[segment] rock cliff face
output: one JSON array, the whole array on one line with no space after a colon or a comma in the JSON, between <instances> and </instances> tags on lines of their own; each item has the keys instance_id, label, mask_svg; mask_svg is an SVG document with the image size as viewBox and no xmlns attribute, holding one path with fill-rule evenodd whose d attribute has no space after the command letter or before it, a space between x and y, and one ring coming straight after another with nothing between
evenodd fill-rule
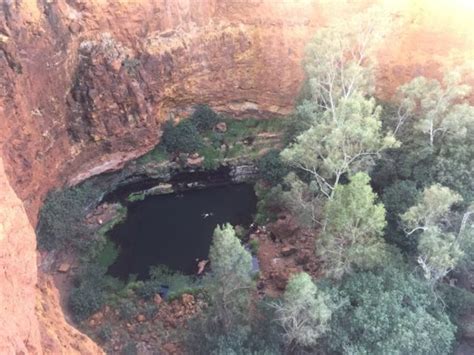
<instances>
[{"instance_id":1,"label":"rock cliff face","mask_svg":"<svg viewBox=\"0 0 474 355\"><path fill-rule=\"evenodd\" d=\"M318 28L336 18L347 16L370 5L376 0L331 1L327 0L142 0L3 0L0 10L0 353L95 353L100 351L92 342L67 325L62 314L54 287L45 275L37 275L34 228L40 203L48 190L66 183L75 183L91 175L120 167L124 162L145 152L158 141L161 123L169 117L182 117L194 103L208 103L217 110L238 115L257 115L264 117L291 112L303 79L301 64L305 44ZM415 75L437 75L440 64L451 64L473 55L472 23L473 8L462 7L463 1L397 1L407 22L405 27L387 39L379 51L378 90L380 96L389 97L397 86Z\"/></svg>"}]
</instances>

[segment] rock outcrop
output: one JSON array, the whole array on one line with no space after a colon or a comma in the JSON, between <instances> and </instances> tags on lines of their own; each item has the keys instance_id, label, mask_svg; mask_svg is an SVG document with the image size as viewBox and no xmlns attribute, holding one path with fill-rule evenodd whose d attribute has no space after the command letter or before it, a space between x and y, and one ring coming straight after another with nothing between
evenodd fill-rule
<instances>
[{"instance_id":1,"label":"rock outcrop","mask_svg":"<svg viewBox=\"0 0 474 355\"><path fill-rule=\"evenodd\" d=\"M377 0L349 1L197 0L4 0L0 10L0 172L0 353L98 353L99 349L65 322L54 288L47 278L37 274L34 229L40 204L49 189L68 183L76 183L92 175L119 168L128 160L144 153L159 140L161 123L171 117L182 118L195 103L205 103L222 112L267 117L291 112L303 79L301 62L305 44L317 29L335 18L342 18L366 7ZM420 0L416 1L397 1L406 20L406 27L386 40L379 51L378 94L388 98L398 85L418 74L439 76L439 65L453 63L473 56L472 7L461 7L461 2Z\"/></svg>"}]
</instances>

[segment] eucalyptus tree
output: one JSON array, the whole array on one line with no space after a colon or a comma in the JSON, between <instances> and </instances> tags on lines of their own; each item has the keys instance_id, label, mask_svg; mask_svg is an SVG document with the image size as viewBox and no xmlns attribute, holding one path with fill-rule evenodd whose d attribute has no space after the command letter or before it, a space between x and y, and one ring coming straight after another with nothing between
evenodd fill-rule
<instances>
[{"instance_id":1,"label":"eucalyptus tree","mask_svg":"<svg viewBox=\"0 0 474 355\"><path fill-rule=\"evenodd\" d=\"M345 274L350 273L355 269L369 269L383 263L387 255L386 245L383 238L383 230L386 224L385 217L385 209L382 203L376 203L376 195L372 190L369 184L369 177L364 173L358 173L351 177L349 184L336 186L336 193L333 199L329 200L324 208L328 219L327 224L316 244L316 252L324 262L324 267L328 276L339 280Z\"/></svg>"},{"instance_id":2,"label":"eucalyptus tree","mask_svg":"<svg viewBox=\"0 0 474 355\"><path fill-rule=\"evenodd\" d=\"M296 138L295 142L293 143L281 153L283 159L289 164L310 174L319 187L321 192L328 198L332 198L335 190L344 174L367 170L372 165L374 157L378 155L383 149L396 146L397 142L391 135L382 133L382 124L380 118L380 107L376 106L374 99L367 99L358 94L348 98L341 99L333 111L327 111L316 114L313 124L309 129Z\"/></svg>"},{"instance_id":3,"label":"eucalyptus tree","mask_svg":"<svg viewBox=\"0 0 474 355\"><path fill-rule=\"evenodd\" d=\"M464 83L464 74L466 68L459 68L446 72L442 81L435 79L431 79L421 76L415 78L407 84L401 86L398 91L399 108L397 118L397 123L394 132L398 133L404 124L411 120L413 129L423 135L428 137L429 146L433 147L441 140L438 138L448 135L452 135L460 137L465 137L468 131L468 127L474 125L474 106L470 105L464 101L473 89L470 86Z\"/></svg>"},{"instance_id":4,"label":"eucalyptus tree","mask_svg":"<svg viewBox=\"0 0 474 355\"><path fill-rule=\"evenodd\" d=\"M473 243L471 238L474 238L472 217L474 213L474 207L470 207L462 214L460 222L455 224L456 216L452 210L453 206L463 201L461 196L448 188L435 183L424 190L422 195L417 204L406 211L401 217L406 229L406 235L410 236L417 232L422 232L419 236L417 261L423 270L425 277L432 285L445 276L464 258L464 250Z\"/></svg>"},{"instance_id":5,"label":"eucalyptus tree","mask_svg":"<svg viewBox=\"0 0 474 355\"><path fill-rule=\"evenodd\" d=\"M286 289L281 301L272 305L276 308L275 316L275 320L282 328L286 346L289 353L294 353L297 349L313 347L318 344L319 339L328 331L328 324L332 315L333 304L329 296L326 292L319 290L308 274L303 272L292 276L287 284Z\"/></svg>"},{"instance_id":6,"label":"eucalyptus tree","mask_svg":"<svg viewBox=\"0 0 474 355\"><path fill-rule=\"evenodd\" d=\"M371 95L374 90L374 68L376 64L376 57L375 53L379 44L389 31L392 24L391 14L377 7L372 7L366 11L343 21L336 20L329 26L320 30L308 46L305 67L308 78L310 97L300 108L300 112L309 111L329 111L334 114L340 100L349 98L355 94Z\"/></svg>"},{"instance_id":7,"label":"eucalyptus tree","mask_svg":"<svg viewBox=\"0 0 474 355\"><path fill-rule=\"evenodd\" d=\"M225 333L238 318L245 317L245 313L247 312L250 298L250 293L253 283L251 274L252 270L252 261L250 253L241 245L240 240L236 237L234 229L229 223L221 227L217 226L214 232L213 239L209 254L212 269L212 273L210 283L210 294L214 321Z\"/></svg>"}]
</instances>

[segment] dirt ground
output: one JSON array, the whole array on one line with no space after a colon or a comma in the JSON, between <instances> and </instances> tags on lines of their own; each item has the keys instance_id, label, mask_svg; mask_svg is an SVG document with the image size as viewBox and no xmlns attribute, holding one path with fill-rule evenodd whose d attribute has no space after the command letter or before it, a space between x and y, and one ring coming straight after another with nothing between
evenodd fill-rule
<instances>
[{"instance_id":1,"label":"dirt ground","mask_svg":"<svg viewBox=\"0 0 474 355\"><path fill-rule=\"evenodd\" d=\"M251 235L250 239L258 240L259 246L257 254L260 268L260 277L257 283L258 292L261 297L267 296L274 297L280 296L285 289L288 280L291 275L304 271L315 277L319 276L320 272L320 266L314 254L314 244L315 236L310 232L299 229L293 218L287 215L283 215L275 222L265 227L259 228L256 233Z\"/></svg>"}]
</instances>

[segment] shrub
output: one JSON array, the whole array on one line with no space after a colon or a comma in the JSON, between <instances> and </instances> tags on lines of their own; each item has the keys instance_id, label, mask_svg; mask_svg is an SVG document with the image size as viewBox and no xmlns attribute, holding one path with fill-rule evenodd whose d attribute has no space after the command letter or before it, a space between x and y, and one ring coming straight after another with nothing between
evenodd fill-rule
<instances>
[{"instance_id":1,"label":"shrub","mask_svg":"<svg viewBox=\"0 0 474 355\"><path fill-rule=\"evenodd\" d=\"M103 290L100 288L94 287L89 284L87 284L73 289L70 294L69 299L69 306L72 312L74 317L77 321L81 321L89 317L100 309L104 305L105 301L105 296Z\"/></svg>"},{"instance_id":2,"label":"shrub","mask_svg":"<svg viewBox=\"0 0 474 355\"><path fill-rule=\"evenodd\" d=\"M149 303L145 305L144 310L144 315L145 315L147 319L154 319L157 314L158 310L158 306L153 303Z\"/></svg>"},{"instance_id":3,"label":"shrub","mask_svg":"<svg viewBox=\"0 0 474 355\"><path fill-rule=\"evenodd\" d=\"M256 255L258 253L259 247L259 241L255 239L251 239L249 243L252 254Z\"/></svg>"},{"instance_id":4,"label":"shrub","mask_svg":"<svg viewBox=\"0 0 474 355\"><path fill-rule=\"evenodd\" d=\"M410 253L416 252L417 242L417 238L415 236L407 237L401 225L400 216L402 214L410 207L416 203L416 200L419 193L414 182L409 180L404 181L398 181L386 188L382 196L382 199L387 212L387 226L385 235L385 239L389 242L395 244L403 250Z\"/></svg>"},{"instance_id":5,"label":"shrub","mask_svg":"<svg viewBox=\"0 0 474 355\"><path fill-rule=\"evenodd\" d=\"M462 316L472 313L474 309L474 294L462 288L450 286L446 284L441 284L439 286L443 300L446 305L447 311L451 317L452 320L457 323Z\"/></svg>"},{"instance_id":6,"label":"shrub","mask_svg":"<svg viewBox=\"0 0 474 355\"><path fill-rule=\"evenodd\" d=\"M120 317L124 320L130 320L134 318L138 313L138 309L134 302L127 300L122 301L119 306L119 311Z\"/></svg>"},{"instance_id":7,"label":"shrub","mask_svg":"<svg viewBox=\"0 0 474 355\"><path fill-rule=\"evenodd\" d=\"M100 328L97 334L98 338L102 341L105 342L111 339L113 330L111 325L107 323Z\"/></svg>"},{"instance_id":8,"label":"shrub","mask_svg":"<svg viewBox=\"0 0 474 355\"><path fill-rule=\"evenodd\" d=\"M261 158L258 162L258 167L259 173L262 178L268 182L272 184L277 184L281 182L288 172L288 168L282 161L278 150L271 150L263 156Z\"/></svg>"},{"instance_id":9,"label":"shrub","mask_svg":"<svg viewBox=\"0 0 474 355\"><path fill-rule=\"evenodd\" d=\"M362 272L351 275L343 279L338 291L343 303L334 313L330 324L331 328L328 344L331 353L384 354L444 354L451 353L454 337L455 327L436 299L427 283L418 279L407 270L400 268L389 267L380 272Z\"/></svg>"},{"instance_id":10,"label":"shrub","mask_svg":"<svg viewBox=\"0 0 474 355\"><path fill-rule=\"evenodd\" d=\"M169 121L165 124L162 137L162 143L168 152L173 153L179 152L190 153L196 151L203 146L202 139L195 125L191 121L187 120L181 122L175 126Z\"/></svg>"},{"instance_id":11,"label":"shrub","mask_svg":"<svg viewBox=\"0 0 474 355\"><path fill-rule=\"evenodd\" d=\"M138 296L146 300L152 300L154 296L160 292L161 288L161 283L158 281L152 280L148 280L143 282L143 285L137 288L136 292Z\"/></svg>"},{"instance_id":12,"label":"shrub","mask_svg":"<svg viewBox=\"0 0 474 355\"><path fill-rule=\"evenodd\" d=\"M281 185L278 185L272 188L268 188L268 187L261 184L256 184L254 187L256 195L258 199L257 206L257 212L255 218L255 222L262 225L272 221L276 219L277 213L281 211L282 200L281 197L283 193Z\"/></svg>"},{"instance_id":13,"label":"shrub","mask_svg":"<svg viewBox=\"0 0 474 355\"><path fill-rule=\"evenodd\" d=\"M136 355L137 353L137 347L135 343L133 342L128 342L122 349L120 353L122 355Z\"/></svg>"},{"instance_id":14,"label":"shrub","mask_svg":"<svg viewBox=\"0 0 474 355\"><path fill-rule=\"evenodd\" d=\"M203 157L204 157L203 165L204 169L209 170L214 170L218 168L223 157L222 156L220 149L216 148L212 146L207 146L202 148L199 152L199 154Z\"/></svg>"},{"instance_id":15,"label":"shrub","mask_svg":"<svg viewBox=\"0 0 474 355\"><path fill-rule=\"evenodd\" d=\"M82 234L86 231L82 222L88 212L101 195L101 188L87 181L81 185L68 189L52 191L48 195L40 212L37 232L38 238L39 248L50 251L54 249L60 249L72 244L77 247L81 245L81 240Z\"/></svg>"},{"instance_id":16,"label":"shrub","mask_svg":"<svg viewBox=\"0 0 474 355\"><path fill-rule=\"evenodd\" d=\"M197 105L190 119L194 124L198 130L198 131L202 132L213 129L216 124L217 124L219 120L219 116L207 105Z\"/></svg>"}]
</instances>

